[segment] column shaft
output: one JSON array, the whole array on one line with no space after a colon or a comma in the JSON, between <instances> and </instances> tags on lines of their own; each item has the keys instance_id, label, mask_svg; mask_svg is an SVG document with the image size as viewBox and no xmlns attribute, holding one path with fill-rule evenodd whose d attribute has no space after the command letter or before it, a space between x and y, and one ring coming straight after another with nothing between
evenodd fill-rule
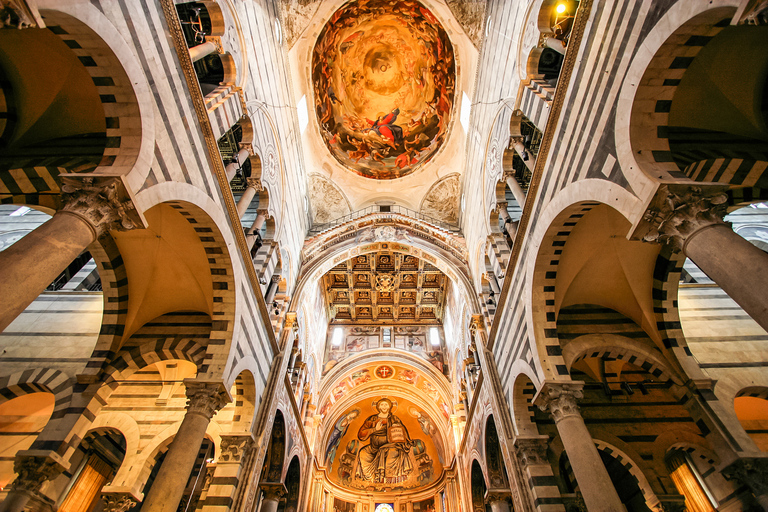
<instances>
[{"instance_id":1,"label":"column shaft","mask_svg":"<svg viewBox=\"0 0 768 512\"><path fill-rule=\"evenodd\" d=\"M259 213L248 231L246 238L249 250L252 249L256 241L266 219L265 214Z\"/></svg>"},{"instance_id":2,"label":"column shaft","mask_svg":"<svg viewBox=\"0 0 768 512\"><path fill-rule=\"evenodd\" d=\"M0 295L3 299L0 303L0 332L6 328L61 272L95 240L96 232L86 220L75 214L63 211L57 213L49 220L4 251L0 253Z\"/></svg>"},{"instance_id":3,"label":"column shaft","mask_svg":"<svg viewBox=\"0 0 768 512\"><path fill-rule=\"evenodd\" d=\"M521 139L516 139L514 143L514 148L521 158L528 169L533 173L534 167L534 161L533 156L525 147Z\"/></svg>"},{"instance_id":4,"label":"column shaft","mask_svg":"<svg viewBox=\"0 0 768 512\"><path fill-rule=\"evenodd\" d=\"M210 41L190 48L189 50L190 56L193 62L195 62L217 51L217 45Z\"/></svg>"},{"instance_id":5,"label":"column shaft","mask_svg":"<svg viewBox=\"0 0 768 512\"><path fill-rule=\"evenodd\" d=\"M737 234L727 224L712 224L689 235L683 248L684 253L704 272L713 280L763 328L768 330L768 255Z\"/></svg>"},{"instance_id":6,"label":"column shaft","mask_svg":"<svg viewBox=\"0 0 768 512\"><path fill-rule=\"evenodd\" d=\"M236 155L237 160L238 164L230 163L226 166L225 171L228 181L231 181L235 176L238 168L242 166L242 165L250 155L250 152L246 149L241 149Z\"/></svg>"},{"instance_id":7,"label":"column shaft","mask_svg":"<svg viewBox=\"0 0 768 512\"><path fill-rule=\"evenodd\" d=\"M279 501L275 499L269 498L265 498L262 502L260 509L260 512L276 512L278 508Z\"/></svg>"},{"instance_id":8,"label":"column shaft","mask_svg":"<svg viewBox=\"0 0 768 512\"><path fill-rule=\"evenodd\" d=\"M243 194L237 204L237 208L238 216L241 220L244 215L247 209L255 196L256 192L256 188L250 186L245 189Z\"/></svg>"},{"instance_id":9,"label":"column shaft","mask_svg":"<svg viewBox=\"0 0 768 512\"><path fill-rule=\"evenodd\" d=\"M521 208L525 205L526 194L525 193L517 181L513 176L507 176L506 182L516 200Z\"/></svg>"},{"instance_id":10,"label":"column shaft","mask_svg":"<svg viewBox=\"0 0 768 512\"><path fill-rule=\"evenodd\" d=\"M505 501L492 501L491 500L490 505L492 512L510 512L509 504Z\"/></svg>"},{"instance_id":11,"label":"column shaft","mask_svg":"<svg viewBox=\"0 0 768 512\"><path fill-rule=\"evenodd\" d=\"M553 37L546 37L546 46L563 55L566 53L566 48L563 42Z\"/></svg>"},{"instance_id":12,"label":"column shaft","mask_svg":"<svg viewBox=\"0 0 768 512\"><path fill-rule=\"evenodd\" d=\"M556 418L556 425L584 500L590 512L618 512L626 510L619 498L582 417L577 414L563 416L558 422Z\"/></svg>"}]
</instances>

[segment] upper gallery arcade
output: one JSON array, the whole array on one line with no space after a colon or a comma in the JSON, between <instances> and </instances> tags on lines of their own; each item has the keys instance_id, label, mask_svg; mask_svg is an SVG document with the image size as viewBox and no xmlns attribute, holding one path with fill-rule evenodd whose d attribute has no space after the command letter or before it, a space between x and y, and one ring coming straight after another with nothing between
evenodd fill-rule
<instances>
[{"instance_id":1,"label":"upper gallery arcade","mask_svg":"<svg viewBox=\"0 0 768 512\"><path fill-rule=\"evenodd\" d=\"M573 512L768 511L768 24L768 1L754 0L2 0L0 21L0 512Z\"/></svg>"}]
</instances>

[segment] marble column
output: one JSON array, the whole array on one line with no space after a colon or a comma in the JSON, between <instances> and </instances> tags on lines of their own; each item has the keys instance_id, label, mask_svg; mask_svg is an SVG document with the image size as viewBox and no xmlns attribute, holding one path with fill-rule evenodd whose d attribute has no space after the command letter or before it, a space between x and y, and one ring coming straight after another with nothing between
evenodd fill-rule
<instances>
[{"instance_id":1,"label":"marble column","mask_svg":"<svg viewBox=\"0 0 768 512\"><path fill-rule=\"evenodd\" d=\"M523 208L526 200L526 195L522 188L516 179L513 172L504 172L504 178L510 190L521 208Z\"/></svg>"},{"instance_id":2,"label":"marble column","mask_svg":"<svg viewBox=\"0 0 768 512\"><path fill-rule=\"evenodd\" d=\"M280 502L287 492L285 485L281 483L272 483L267 482L259 484L264 496L260 507L259 512L276 512Z\"/></svg>"},{"instance_id":3,"label":"marble column","mask_svg":"<svg viewBox=\"0 0 768 512\"><path fill-rule=\"evenodd\" d=\"M550 36L545 39L546 48L547 47L565 56L566 51L566 47L562 41Z\"/></svg>"},{"instance_id":4,"label":"marble column","mask_svg":"<svg viewBox=\"0 0 768 512\"><path fill-rule=\"evenodd\" d=\"M756 457L752 458L740 458L728 466L723 469L722 474L729 480L736 480L739 484L746 485L753 493L758 503L764 511L768 511L768 457Z\"/></svg>"},{"instance_id":5,"label":"marble column","mask_svg":"<svg viewBox=\"0 0 768 512\"><path fill-rule=\"evenodd\" d=\"M272 302L273 302L275 297L278 290L280 279L281 281L281 276L278 274L272 276L271 280L265 294L265 301L269 308Z\"/></svg>"},{"instance_id":6,"label":"marble column","mask_svg":"<svg viewBox=\"0 0 768 512\"><path fill-rule=\"evenodd\" d=\"M534 399L534 403L541 409L550 412L554 421L585 502L590 512L621 512L626 510L615 489L577 406L577 399L583 396L583 382L560 382L546 381Z\"/></svg>"},{"instance_id":7,"label":"marble column","mask_svg":"<svg viewBox=\"0 0 768 512\"><path fill-rule=\"evenodd\" d=\"M517 230L517 222L513 221L506 208L506 203L499 204L499 213L502 218L504 222L504 226L510 238L514 240ZM523 201L525 196L523 195ZM517 183L516 181L513 183Z\"/></svg>"},{"instance_id":8,"label":"marble column","mask_svg":"<svg viewBox=\"0 0 768 512\"><path fill-rule=\"evenodd\" d=\"M242 167L243 163L253 154L253 152L250 146L243 146L235 156L237 163L233 162L229 163L225 168L225 172L228 182L232 181L236 174L238 169Z\"/></svg>"},{"instance_id":9,"label":"marble column","mask_svg":"<svg viewBox=\"0 0 768 512\"><path fill-rule=\"evenodd\" d=\"M142 512L176 512L182 497L210 421L214 414L230 401L229 394L221 382L203 382L186 378L185 383L188 402L186 414L159 470L152 487L142 504Z\"/></svg>"},{"instance_id":10,"label":"marble column","mask_svg":"<svg viewBox=\"0 0 768 512\"><path fill-rule=\"evenodd\" d=\"M485 499L486 503L490 505L492 512L510 512L509 500L511 496L510 490L506 489L490 489L486 491Z\"/></svg>"},{"instance_id":11,"label":"marble column","mask_svg":"<svg viewBox=\"0 0 768 512\"><path fill-rule=\"evenodd\" d=\"M246 178L246 188L237 204L238 218L242 219L251 203L257 192L263 190L260 180L256 178Z\"/></svg>"},{"instance_id":12,"label":"marble column","mask_svg":"<svg viewBox=\"0 0 768 512\"><path fill-rule=\"evenodd\" d=\"M189 51L192 62L200 60L208 55L215 53L223 53L220 40L216 37L207 36L205 42L199 45L189 48Z\"/></svg>"},{"instance_id":13,"label":"marble column","mask_svg":"<svg viewBox=\"0 0 768 512\"><path fill-rule=\"evenodd\" d=\"M62 187L62 208L49 220L0 253L0 303L0 333L4 330L39 294L57 278L59 274L95 240L107 234L110 229L129 229L136 227L127 212L132 209L131 203L119 201L118 180L114 178L100 180L85 178L73 183L65 183Z\"/></svg>"},{"instance_id":14,"label":"marble column","mask_svg":"<svg viewBox=\"0 0 768 512\"><path fill-rule=\"evenodd\" d=\"M261 235L260 233L268 214L267 210L259 209L257 212L257 216L251 226L247 231L246 240L249 250L253 249L254 245L257 241L257 240L261 240Z\"/></svg>"},{"instance_id":15,"label":"marble column","mask_svg":"<svg viewBox=\"0 0 768 512\"><path fill-rule=\"evenodd\" d=\"M523 138L521 137L513 137L512 140L512 145L515 150L521 158L529 171L533 172L534 168L534 162L535 160L532 153L526 149Z\"/></svg>"},{"instance_id":16,"label":"marble column","mask_svg":"<svg viewBox=\"0 0 768 512\"><path fill-rule=\"evenodd\" d=\"M681 251L689 258L719 286L762 327L768 331L768 255L734 232L721 218L725 215L728 198L721 188L704 189L697 187L677 188L673 186L662 186L643 219L651 226L642 240L668 243L675 251Z\"/></svg>"},{"instance_id":17,"label":"marble column","mask_svg":"<svg viewBox=\"0 0 768 512\"><path fill-rule=\"evenodd\" d=\"M12 484L10 490L5 499L0 505L0 512L23 512L31 500L47 502L51 500L39 493L42 486L46 481L51 480L60 474L64 468L60 462L49 457L27 456L17 456L14 465L14 470L17 475Z\"/></svg>"}]
</instances>

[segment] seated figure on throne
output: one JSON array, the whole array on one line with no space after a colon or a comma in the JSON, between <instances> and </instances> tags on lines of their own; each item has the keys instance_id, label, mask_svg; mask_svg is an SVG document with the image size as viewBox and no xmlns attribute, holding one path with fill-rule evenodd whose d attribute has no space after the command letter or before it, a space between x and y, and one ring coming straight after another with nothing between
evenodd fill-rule
<instances>
[{"instance_id":1,"label":"seated figure on throne","mask_svg":"<svg viewBox=\"0 0 768 512\"><path fill-rule=\"evenodd\" d=\"M355 478L368 482L392 484L401 483L407 480L414 468L409 453L413 443L404 424L396 415L392 414L393 402L385 397L373 403L378 413L368 417L360 428L358 434L359 441L369 440L369 444L365 446L359 451Z\"/></svg>"}]
</instances>

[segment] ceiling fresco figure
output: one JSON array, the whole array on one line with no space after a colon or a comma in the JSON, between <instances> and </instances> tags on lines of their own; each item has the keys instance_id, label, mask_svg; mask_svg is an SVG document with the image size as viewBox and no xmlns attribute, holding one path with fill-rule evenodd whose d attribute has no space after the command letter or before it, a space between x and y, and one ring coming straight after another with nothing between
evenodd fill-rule
<instances>
[{"instance_id":1,"label":"ceiling fresco figure","mask_svg":"<svg viewBox=\"0 0 768 512\"><path fill-rule=\"evenodd\" d=\"M341 163L361 176L379 179L392 179L405 176L432 158L445 139L454 100L455 76L455 62L453 49L446 32L431 12L416 1L378 0L359 0L347 4L334 14L322 31L314 48L312 70L316 109L322 137L333 155Z\"/></svg>"}]
</instances>

